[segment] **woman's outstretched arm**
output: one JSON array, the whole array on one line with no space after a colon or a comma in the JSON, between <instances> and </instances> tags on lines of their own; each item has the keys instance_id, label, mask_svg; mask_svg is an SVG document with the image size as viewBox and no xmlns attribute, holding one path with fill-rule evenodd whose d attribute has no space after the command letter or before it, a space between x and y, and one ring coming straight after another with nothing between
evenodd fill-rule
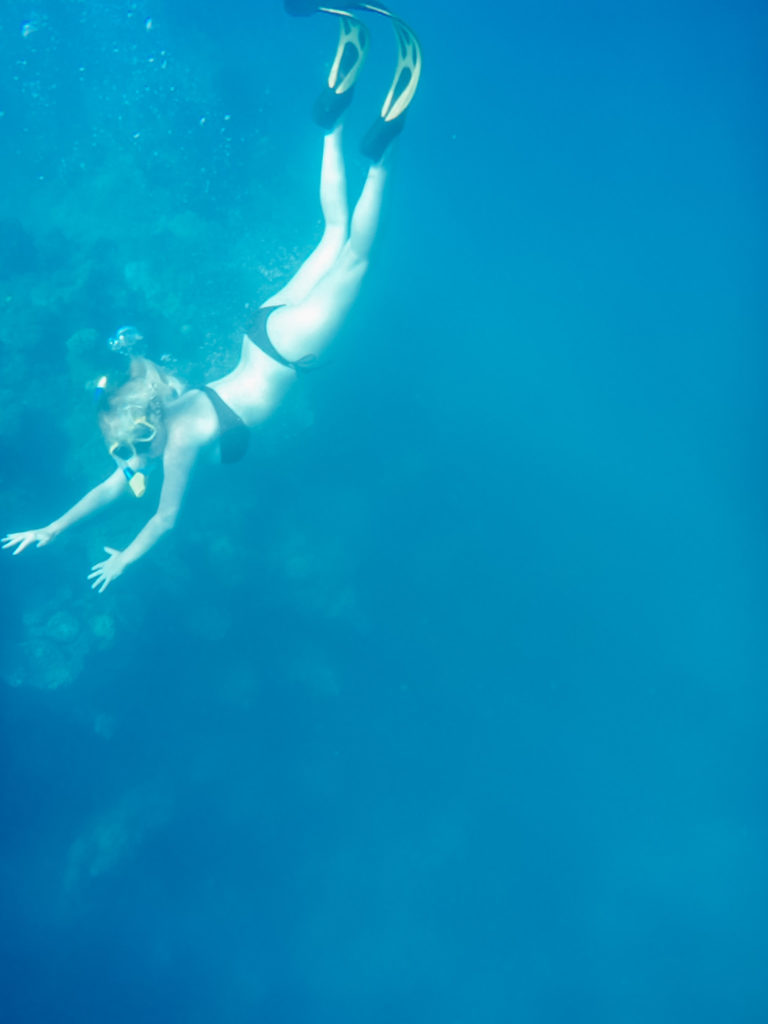
<instances>
[{"instance_id":1,"label":"woman's outstretched arm","mask_svg":"<svg viewBox=\"0 0 768 1024\"><path fill-rule=\"evenodd\" d=\"M174 527L200 446L193 443L167 445L163 458L163 484L157 510L129 545L122 552L105 546L108 558L94 565L88 579L92 581L92 588L102 593L111 582L119 576L127 566L135 562L145 554L167 533Z\"/></svg>"},{"instance_id":2,"label":"woman's outstretched arm","mask_svg":"<svg viewBox=\"0 0 768 1024\"><path fill-rule=\"evenodd\" d=\"M44 546L69 527L105 507L127 492L127 482L122 470L118 469L105 480L90 491L71 508L60 517L45 527L31 530L7 534L3 539L2 544L3 549L13 549L13 555L18 554L33 543L38 547Z\"/></svg>"}]
</instances>

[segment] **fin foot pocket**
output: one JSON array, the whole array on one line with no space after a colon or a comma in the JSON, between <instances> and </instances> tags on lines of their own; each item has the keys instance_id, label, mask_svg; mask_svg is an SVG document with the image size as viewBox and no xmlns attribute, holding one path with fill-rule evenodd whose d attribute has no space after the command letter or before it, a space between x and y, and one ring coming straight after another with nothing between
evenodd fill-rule
<instances>
[{"instance_id":1,"label":"fin foot pocket","mask_svg":"<svg viewBox=\"0 0 768 1024\"><path fill-rule=\"evenodd\" d=\"M354 92L353 87L342 93L335 93L330 87L326 87L317 98L313 107L313 118L315 123L327 131L331 131L335 126L351 102Z\"/></svg>"},{"instance_id":2,"label":"fin foot pocket","mask_svg":"<svg viewBox=\"0 0 768 1024\"><path fill-rule=\"evenodd\" d=\"M404 127L405 113L392 120L388 121L381 117L376 120L366 133L360 145L360 152L373 163L380 162L388 146Z\"/></svg>"}]
</instances>

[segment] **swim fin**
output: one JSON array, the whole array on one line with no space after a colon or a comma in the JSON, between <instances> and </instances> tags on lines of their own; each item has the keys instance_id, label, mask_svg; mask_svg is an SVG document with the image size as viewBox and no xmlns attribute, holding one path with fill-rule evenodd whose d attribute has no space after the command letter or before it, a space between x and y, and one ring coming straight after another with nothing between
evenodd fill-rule
<instances>
[{"instance_id":1,"label":"swim fin","mask_svg":"<svg viewBox=\"0 0 768 1024\"><path fill-rule=\"evenodd\" d=\"M308 16L317 12L332 14L340 18L340 38L327 86L314 105L314 117L317 123L328 130L332 128L351 101L353 87L368 47L368 33L363 24L350 14L350 10L379 14L390 19L396 36L398 55L394 76L379 116L364 137L361 146L362 153L373 162L380 161L387 147L403 128L405 113L415 94L421 74L422 60L421 47L415 35L407 24L383 6L364 2L345 3L344 10L328 7L313 0L284 0L285 11L294 16Z\"/></svg>"},{"instance_id":2,"label":"swim fin","mask_svg":"<svg viewBox=\"0 0 768 1024\"><path fill-rule=\"evenodd\" d=\"M345 12L335 12L339 20L339 42L326 86L314 105L313 114L315 121L326 130L332 129L351 102L354 85L364 60L368 48L369 36L366 27L357 19Z\"/></svg>"},{"instance_id":3,"label":"swim fin","mask_svg":"<svg viewBox=\"0 0 768 1024\"><path fill-rule=\"evenodd\" d=\"M379 162L391 141L402 131L406 111L414 96L420 79L422 63L421 47L415 35L407 24L394 15L373 5L354 5L383 14L390 18L397 39L398 57L393 79L379 116L363 138L360 151L374 163Z\"/></svg>"}]
</instances>

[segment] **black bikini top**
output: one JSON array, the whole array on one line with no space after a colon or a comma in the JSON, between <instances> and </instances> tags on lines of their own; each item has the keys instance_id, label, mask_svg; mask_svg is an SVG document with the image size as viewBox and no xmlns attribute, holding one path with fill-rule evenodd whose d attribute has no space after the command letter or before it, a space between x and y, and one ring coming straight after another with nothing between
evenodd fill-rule
<instances>
[{"instance_id":1,"label":"black bikini top","mask_svg":"<svg viewBox=\"0 0 768 1024\"><path fill-rule=\"evenodd\" d=\"M220 396L216 391L206 385L193 390L199 390L208 397L216 413L219 425L219 438L221 459L221 463L234 463L243 458L247 450L250 438L250 430L241 418Z\"/></svg>"}]
</instances>

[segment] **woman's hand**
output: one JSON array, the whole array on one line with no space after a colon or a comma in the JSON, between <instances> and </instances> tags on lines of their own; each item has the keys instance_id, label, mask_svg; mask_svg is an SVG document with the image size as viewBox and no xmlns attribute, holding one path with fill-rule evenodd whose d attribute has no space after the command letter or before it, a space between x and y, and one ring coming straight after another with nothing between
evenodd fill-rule
<instances>
[{"instance_id":1,"label":"woman's hand","mask_svg":"<svg viewBox=\"0 0 768 1024\"><path fill-rule=\"evenodd\" d=\"M38 548L46 545L55 537L55 533L50 527L33 530L20 532L10 533L5 536L2 541L2 548L7 549L14 548L13 555L17 555L30 545L34 543Z\"/></svg>"},{"instance_id":2,"label":"woman's hand","mask_svg":"<svg viewBox=\"0 0 768 1024\"><path fill-rule=\"evenodd\" d=\"M107 586L122 573L126 565L123 552L118 551L109 547L104 548L110 557L94 565L87 579L92 580L92 589L97 589L99 593L103 593Z\"/></svg>"}]
</instances>

